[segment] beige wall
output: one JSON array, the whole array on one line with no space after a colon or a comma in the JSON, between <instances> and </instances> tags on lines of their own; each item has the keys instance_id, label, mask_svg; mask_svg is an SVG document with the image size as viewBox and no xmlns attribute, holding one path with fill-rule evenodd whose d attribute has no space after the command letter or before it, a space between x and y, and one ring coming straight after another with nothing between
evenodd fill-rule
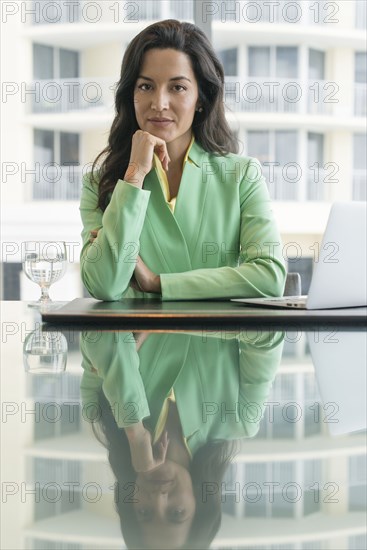
<instances>
[{"instance_id":1,"label":"beige wall","mask_svg":"<svg viewBox=\"0 0 367 550\"><path fill-rule=\"evenodd\" d=\"M81 143L82 143L81 156L82 164L85 165L88 163L93 162L98 154L106 147L108 139L110 128L106 127L105 129L92 129L88 131L83 133Z\"/></svg>"},{"instance_id":2,"label":"beige wall","mask_svg":"<svg viewBox=\"0 0 367 550\"><path fill-rule=\"evenodd\" d=\"M81 73L84 78L91 77L103 77L112 78L112 82L117 82L119 78L122 59L125 46L119 42L107 42L87 49L83 50L82 55L82 62Z\"/></svg>"}]
</instances>

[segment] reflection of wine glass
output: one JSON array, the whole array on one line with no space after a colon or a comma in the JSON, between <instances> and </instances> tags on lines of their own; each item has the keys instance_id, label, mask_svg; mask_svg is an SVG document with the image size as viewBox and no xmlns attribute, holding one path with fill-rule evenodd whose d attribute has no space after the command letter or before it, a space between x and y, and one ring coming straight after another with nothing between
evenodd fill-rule
<instances>
[{"instance_id":1,"label":"reflection of wine glass","mask_svg":"<svg viewBox=\"0 0 367 550\"><path fill-rule=\"evenodd\" d=\"M68 347L66 337L60 332L48 332L37 329L29 334L25 340L23 346L23 362L25 371L34 374L55 374L63 372L66 368Z\"/></svg>"},{"instance_id":2,"label":"reflection of wine glass","mask_svg":"<svg viewBox=\"0 0 367 550\"><path fill-rule=\"evenodd\" d=\"M65 273L67 265L66 243L62 241L28 241L23 244L22 264L24 272L29 279L38 284L41 288L41 297L34 305L45 305L53 303L49 296L49 287L55 282L61 279Z\"/></svg>"}]
</instances>

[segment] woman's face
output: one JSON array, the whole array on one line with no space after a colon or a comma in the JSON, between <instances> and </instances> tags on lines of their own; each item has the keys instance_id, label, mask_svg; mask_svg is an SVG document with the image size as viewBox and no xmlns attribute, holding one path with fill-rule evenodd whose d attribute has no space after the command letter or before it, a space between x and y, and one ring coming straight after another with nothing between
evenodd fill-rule
<instances>
[{"instance_id":1,"label":"woman's face","mask_svg":"<svg viewBox=\"0 0 367 550\"><path fill-rule=\"evenodd\" d=\"M146 131L166 141L167 144L174 144L175 150L180 153L185 151L189 144L192 133L191 129L195 111L198 106L198 85L192 68L190 59L185 53L171 49L151 49L145 53L139 76L134 89L134 105L137 122L141 130Z\"/></svg>"},{"instance_id":2,"label":"woman's face","mask_svg":"<svg viewBox=\"0 0 367 550\"><path fill-rule=\"evenodd\" d=\"M139 474L136 480L138 491L135 495L134 509L143 534L145 548L180 548L187 539L195 513L196 505L190 474L184 467L167 459L164 464L149 473Z\"/></svg>"}]
</instances>

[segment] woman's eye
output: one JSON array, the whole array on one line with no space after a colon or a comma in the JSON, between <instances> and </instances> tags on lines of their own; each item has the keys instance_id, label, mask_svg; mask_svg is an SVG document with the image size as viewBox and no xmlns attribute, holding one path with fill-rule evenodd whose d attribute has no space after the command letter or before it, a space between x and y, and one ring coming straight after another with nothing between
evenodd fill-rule
<instances>
[{"instance_id":1,"label":"woman's eye","mask_svg":"<svg viewBox=\"0 0 367 550\"><path fill-rule=\"evenodd\" d=\"M151 516L151 510L150 510L146 508L139 508L137 511L138 518L142 520L148 520Z\"/></svg>"},{"instance_id":2,"label":"woman's eye","mask_svg":"<svg viewBox=\"0 0 367 550\"><path fill-rule=\"evenodd\" d=\"M183 91L187 89L184 86L180 85L175 85L174 87L175 91Z\"/></svg>"},{"instance_id":3,"label":"woman's eye","mask_svg":"<svg viewBox=\"0 0 367 550\"><path fill-rule=\"evenodd\" d=\"M147 91L151 89L151 85L147 84L148 83L143 83L138 86L138 88L144 91Z\"/></svg>"},{"instance_id":4,"label":"woman's eye","mask_svg":"<svg viewBox=\"0 0 367 550\"><path fill-rule=\"evenodd\" d=\"M176 508L178 509L172 509L169 514L170 515L170 519L174 520L178 520L182 518L185 514L185 510L180 508Z\"/></svg>"}]
</instances>

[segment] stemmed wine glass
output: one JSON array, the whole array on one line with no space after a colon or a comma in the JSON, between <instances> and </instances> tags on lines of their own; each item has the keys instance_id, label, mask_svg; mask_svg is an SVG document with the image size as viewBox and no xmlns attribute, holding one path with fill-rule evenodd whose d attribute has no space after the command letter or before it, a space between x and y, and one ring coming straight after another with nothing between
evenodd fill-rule
<instances>
[{"instance_id":1,"label":"stemmed wine glass","mask_svg":"<svg viewBox=\"0 0 367 550\"><path fill-rule=\"evenodd\" d=\"M60 332L53 332L43 331L39 328L27 335L23 345L23 362L25 371L31 374L59 374L64 372L66 367L68 347L66 337Z\"/></svg>"},{"instance_id":2,"label":"stemmed wine glass","mask_svg":"<svg viewBox=\"0 0 367 550\"><path fill-rule=\"evenodd\" d=\"M48 305L53 303L49 295L49 287L55 282L61 279L66 272L67 262L66 242L62 241L28 241L23 243L22 260L23 271L30 280L38 284L41 289L41 296L38 301L29 305L38 307Z\"/></svg>"}]
</instances>

